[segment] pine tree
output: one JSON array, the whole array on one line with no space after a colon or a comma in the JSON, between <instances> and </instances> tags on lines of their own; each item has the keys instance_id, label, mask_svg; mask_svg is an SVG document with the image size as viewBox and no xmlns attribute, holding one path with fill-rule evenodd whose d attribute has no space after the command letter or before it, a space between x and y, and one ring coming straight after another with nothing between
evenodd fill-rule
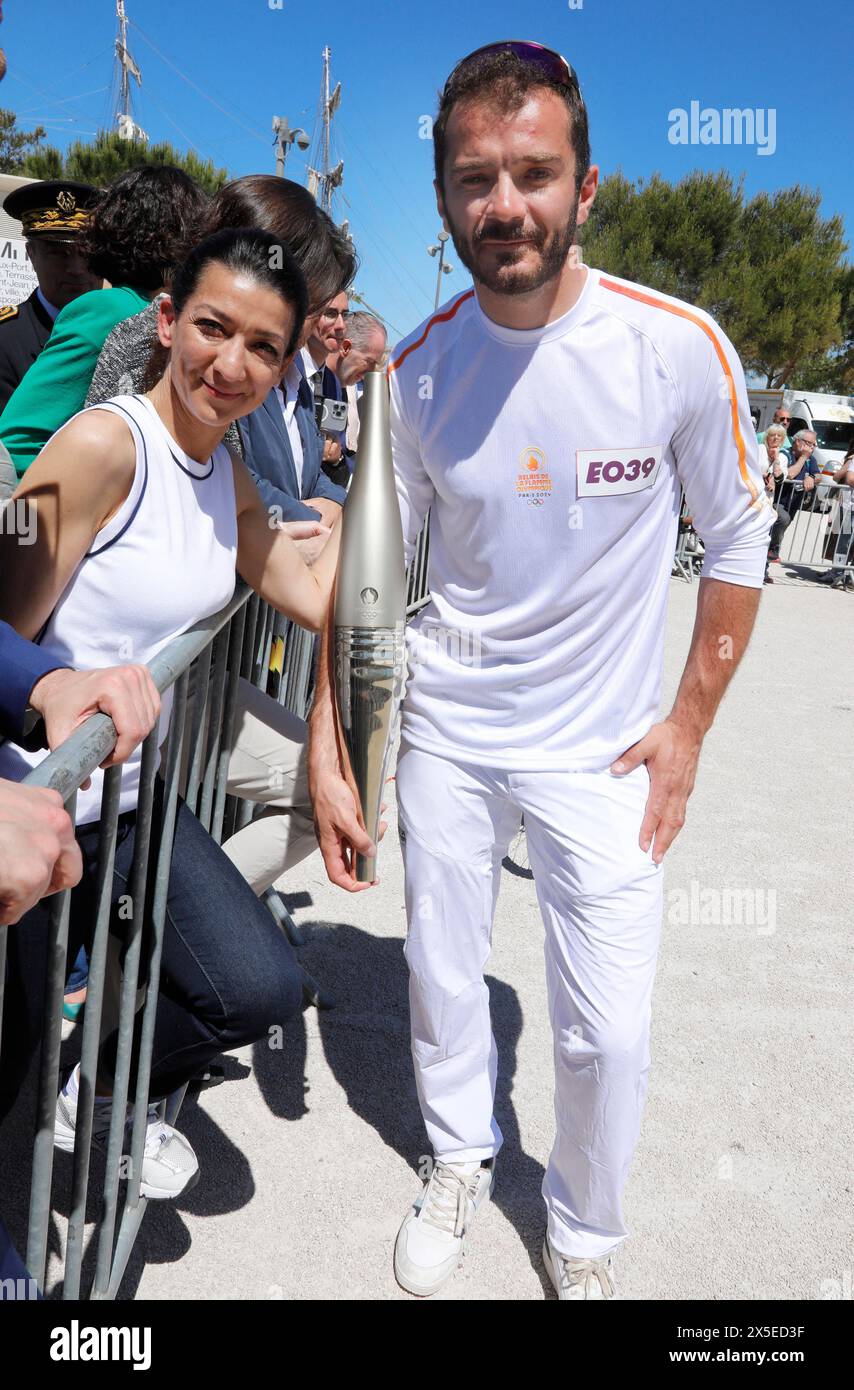
<instances>
[{"instance_id":1,"label":"pine tree","mask_svg":"<svg viewBox=\"0 0 854 1390\"><path fill-rule=\"evenodd\" d=\"M65 177L101 187L106 186L119 174L142 165L174 165L184 170L210 193L216 192L229 179L226 169L217 169L211 161L203 161L192 151L184 153L165 141L151 144L123 139L116 131L100 131L93 142L74 141L67 149L64 158L52 146L31 154L24 162L23 172L35 178L50 178Z\"/></svg>"},{"instance_id":2,"label":"pine tree","mask_svg":"<svg viewBox=\"0 0 854 1390\"><path fill-rule=\"evenodd\" d=\"M22 131L17 128L17 116L11 110L0 108L0 172L15 174L27 173L24 166L29 158L37 152L41 143L46 137L46 130L39 125L32 131Z\"/></svg>"},{"instance_id":3,"label":"pine tree","mask_svg":"<svg viewBox=\"0 0 854 1390\"><path fill-rule=\"evenodd\" d=\"M843 260L847 247L840 217L822 218L819 193L796 186L744 201L742 183L735 184L729 174L692 173L673 186L657 175L632 185L620 172L604 180L582 235L583 258L596 267L689 301L713 313L734 343L747 371L763 375L767 386L820 381L835 384L827 389L850 390L854 357L852 317L852 267Z\"/></svg>"}]
</instances>

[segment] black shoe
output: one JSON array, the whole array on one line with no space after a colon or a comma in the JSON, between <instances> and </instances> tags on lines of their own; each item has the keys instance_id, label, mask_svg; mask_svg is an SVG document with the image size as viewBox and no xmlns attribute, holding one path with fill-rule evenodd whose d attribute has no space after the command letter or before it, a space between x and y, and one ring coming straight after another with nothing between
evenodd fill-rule
<instances>
[{"instance_id":1,"label":"black shoe","mask_svg":"<svg viewBox=\"0 0 854 1390\"><path fill-rule=\"evenodd\" d=\"M766 571L764 578L764 584L772 584L773 586L774 581L770 574Z\"/></svg>"}]
</instances>

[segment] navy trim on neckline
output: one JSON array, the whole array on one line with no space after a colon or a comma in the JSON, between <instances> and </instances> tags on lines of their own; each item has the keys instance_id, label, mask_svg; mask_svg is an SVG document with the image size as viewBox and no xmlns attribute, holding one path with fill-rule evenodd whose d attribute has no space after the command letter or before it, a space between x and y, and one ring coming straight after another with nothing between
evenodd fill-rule
<instances>
[{"instance_id":1,"label":"navy trim on neckline","mask_svg":"<svg viewBox=\"0 0 854 1390\"><path fill-rule=\"evenodd\" d=\"M212 474L214 470L214 465L213 454L209 458L210 467L207 473L203 474L196 474L185 466L176 455L170 446L167 446L170 454L177 466L189 477L194 480L204 481L208 479Z\"/></svg>"},{"instance_id":2,"label":"navy trim on neckline","mask_svg":"<svg viewBox=\"0 0 854 1390\"><path fill-rule=\"evenodd\" d=\"M174 452L171 443L166 444L171 457L184 474L194 480L203 481L207 480L214 472L214 459L212 453L208 461L210 465L207 473L195 473L184 465ZM172 441L177 444L170 432L165 425L152 403L143 395L134 394L134 398L143 403L144 407L154 414L160 426L168 441ZM184 450L184 458L191 458ZM198 460L191 460L202 465Z\"/></svg>"},{"instance_id":3,"label":"navy trim on neckline","mask_svg":"<svg viewBox=\"0 0 854 1390\"><path fill-rule=\"evenodd\" d=\"M111 405L125 416L137 430L143 449L144 478L140 493L129 518L116 535L97 549L87 552L85 558L93 558L102 554L122 537L127 531L137 514L145 494L148 480L147 448L143 431L130 412L113 400Z\"/></svg>"}]
</instances>

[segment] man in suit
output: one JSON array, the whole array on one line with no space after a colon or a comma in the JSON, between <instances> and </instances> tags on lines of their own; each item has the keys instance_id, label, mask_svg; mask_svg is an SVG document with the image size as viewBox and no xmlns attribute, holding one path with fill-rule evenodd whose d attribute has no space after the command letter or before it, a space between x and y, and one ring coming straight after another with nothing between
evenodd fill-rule
<instances>
[{"instance_id":1,"label":"man in suit","mask_svg":"<svg viewBox=\"0 0 854 1390\"><path fill-rule=\"evenodd\" d=\"M325 364L341 385L348 404L348 418L344 443L345 462L351 472L358 441L359 425L357 405L361 390L360 384L367 372L377 370L382 363L387 347L387 332L381 321L370 313L359 311L349 313L345 337L336 351L329 354Z\"/></svg>"},{"instance_id":2,"label":"man in suit","mask_svg":"<svg viewBox=\"0 0 854 1390\"><path fill-rule=\"evenodd\" d=\"M38 279L37 287L25 302L0 308L0 412L4 409L10 397L47 342L58 312L79 295L101 287L102 279L91 273L81 248L81 236L88 222L89 210L98 192L94 187L66 180L51 180L22 185L8 194L3 203L4 211L21 222L28 254Z\"/></svg>"},{"instance_id":3,"label":"man in suit","mask_svg":"<svg viewBox=\"0 0 854 1390\"><path fill-rule=\"evenodd\" d=\"M321 431L322 447L322 468L327 477L336 484L344 488L349 479L349 472L343 460L343 440L338 433L325 432L320 428L324 399L343 400L345 395L343 387L328 364L329 356L339 353L345 340L350 311L347 292L342 290L320 312L309 317L305 326L305 342L299 355L301 367L312 389L317 427Z\"/></svg>"},{"instance_id":4,"label":"man in suit","mask_svg":"<svg viewBox=\"0 0 854 1390\"><path fill-rule=\"evenodd\" d=\"M329 481L321 469L321 439L315 421L312 387L303 375L298 354L288 367L279 386L274 388L260 407L239 422L246 463L267 506L281 521L304 520L319 521L330 527L347 497L345 490ZM327 538L299 542L307 562L315 558Z\"/></svg>"}]
</instances>

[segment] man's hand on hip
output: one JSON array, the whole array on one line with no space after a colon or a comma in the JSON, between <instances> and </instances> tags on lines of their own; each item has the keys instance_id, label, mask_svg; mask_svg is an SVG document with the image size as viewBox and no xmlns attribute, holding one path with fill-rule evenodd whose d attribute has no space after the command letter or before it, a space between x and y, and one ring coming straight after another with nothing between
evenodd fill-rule
<instances>
[{"instance_id":1,"label":"man's hand on hip","mask_svg":"<svg viewBox=\"0 0 854 1390\"><path fill-rule=\"evenodd\" d=\"M650 791L639 836L639 844L645 854L653 844L652 858L656 865L660 863L684 823L687 802L694 786L702 741L697 735L669 719L653 725L647 734L623 753L611 766L612 773L624 775L646 762L650 778Z\"/></svg>"}]
</instances>

